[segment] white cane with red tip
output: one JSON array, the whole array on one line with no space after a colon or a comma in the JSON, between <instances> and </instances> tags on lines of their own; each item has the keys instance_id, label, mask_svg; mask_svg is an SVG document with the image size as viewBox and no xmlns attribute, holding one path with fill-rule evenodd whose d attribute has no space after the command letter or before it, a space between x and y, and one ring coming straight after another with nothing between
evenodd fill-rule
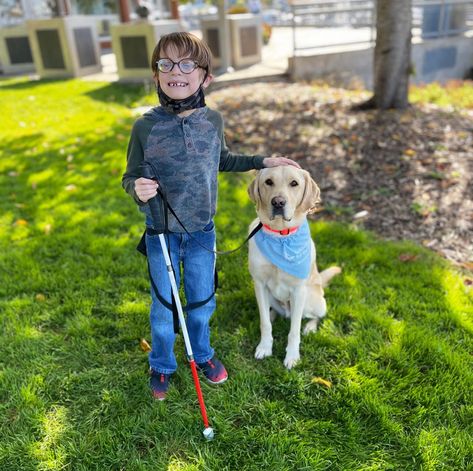
<instances>
[{"instance_id":1,"label":"white cane with red tip","mask_svg":"<svg viewBox=\"0 0 473 471\"><path fill-rule=\"evenodd\" d=\"M158 235L165 261L174 299L175 299L179 320L182 330L185 346L191 369L198 398L200 408L205 428L203 432L204 437L208 440L214 439L214 431L209 425L207 414L202 392L191 345L180 300L177 286L164 235L163 233Z\"/></svg>"},{"instance_id":2,"label":"white cane with red tip","mask_svg":"<svg viewBox=\"0 0 473 471\"><path fill-rule=\"evenodd\" d=\"M167 209L165 204L160 206L156 196L148 201L155 229L157 231L170 282L172 291L172 295L175 301L179 320L181 327L186 350L190 365L204 425L203 435L208 440L214 439L214 431L209 425L207 414L196 366L184 316L177 285L164 235L167 229ZM141 167L143 177L157 181L157 173L152 163L144 161ZM165 201L165 195L161 188L158 187L161 196Z\"/></svg>"}]
</instances>

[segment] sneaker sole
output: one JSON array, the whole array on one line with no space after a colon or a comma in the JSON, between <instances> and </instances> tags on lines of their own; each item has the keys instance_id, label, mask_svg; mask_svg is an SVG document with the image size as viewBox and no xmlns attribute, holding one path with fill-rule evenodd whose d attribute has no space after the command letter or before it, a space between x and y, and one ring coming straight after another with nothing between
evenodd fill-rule
<instances>
[{"instance_id":1,"label":"sneaker sole","mask_svg":"<svg viewBox=\"0 0 473 471\"><path fill-rule=\"evenodd\" d=\"M222 379L219 381L213 381L209 379L204 375L204 377L207 382L208 383L213 385L217 385L222 384L227 381L228 377L228 376L223 379Z\"/></svg>"},{"instance_id":2,"label":"sneaker sole","mask_svg":"<svg viewBox=\"0 0 473 471\"><path fill-rule=\"evenodd\" d=\"M157 393L152 391L152 396L155 400L162 401L166 399L166 395L162 396L158 395L161 393Z\"/></svg>"}]
</instances>

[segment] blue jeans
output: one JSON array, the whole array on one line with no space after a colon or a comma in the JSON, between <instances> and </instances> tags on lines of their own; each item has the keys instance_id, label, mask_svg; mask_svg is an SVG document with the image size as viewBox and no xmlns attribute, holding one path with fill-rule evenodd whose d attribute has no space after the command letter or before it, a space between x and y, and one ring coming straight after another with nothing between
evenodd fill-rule
<instances>
[{"instance_id":1,"label":"blue jeans","mask_svg":"<svg viewBox=\"0 0 473 471\"><path fill-rule=\"evenodd\" d=\"M213 221L202 230L191 233L194 240L186 233L171 233L165 236L176 278L176 283L179 288L182 270L184 288L187 304L206 300L214 291L214 284L215 254L206 250L197 244L196 240L205 247L214 250L216 237ZM176 371L177 364L173 349L175 340L172 311L167 308L159 301L151 287L152 302L150 315L152 350L149 355L149 363L151 368L159 373L170 374ZM215 309L216 304L214 295L206 304L187 313L186 323L193 352L196 363L202 363L212 359L214 351L210 344L210 336L209 321ZM151 273L155 284L161 297L171 304L171 286L158 235L146 235L147 254Z\"/></svg>"}]
</instances>

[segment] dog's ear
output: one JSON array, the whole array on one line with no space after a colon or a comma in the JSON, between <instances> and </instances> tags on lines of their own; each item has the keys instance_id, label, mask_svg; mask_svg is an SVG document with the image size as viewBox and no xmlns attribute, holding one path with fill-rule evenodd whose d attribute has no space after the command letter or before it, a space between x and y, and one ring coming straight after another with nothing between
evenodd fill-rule
<instances>
[{"instance_id":1,"label":"dog's ear","mask_svg":"<svg viewBox=\"0 0 473 471\"><path fill-rule=\"evenodd\" d=\"M303 196L301 202L300 206L303 211L310 213L314 212L317 206L321 201L320 196L320 190L318 186L307 171L304 171L305 187Z\"/></svg>"},{"instance_id":2,"label":"dog's ear","mask_svg":"<svg viewBox=\"0 0 473 471\"><path fill-rule=\"evenodd\" d=\"M258 186L259 176L259 172L257 172L254 180L249 184L248 189L248 194L251 200L255 203L257 208L259 208L261 201L261 199Z\"/></svg>"}]
</instances>

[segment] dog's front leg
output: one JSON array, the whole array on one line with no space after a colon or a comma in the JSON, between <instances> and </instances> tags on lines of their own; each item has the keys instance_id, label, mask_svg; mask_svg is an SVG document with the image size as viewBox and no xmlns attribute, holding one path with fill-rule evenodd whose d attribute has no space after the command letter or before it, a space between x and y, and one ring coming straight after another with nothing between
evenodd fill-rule
<instances>
[{"instance_id":1,"label":"dog's front leg","mask_svg":"<svg viewBox=\"0 0 473 471\"><path fill-rule=\"evenodd\" d=\"M304 306L305 306L306 294L306 290L304 286L294 289L291 295L290 301L291 317L290 329L288 337L288 342L286 350L286 356L284 362L284 366L289 369L296 365L300 357L299 349L301 333L301 324Z\"/></svg>"},{"instance_id":2,"label":"dog's front leg","mask_svg":"<svg viewBox=\"0 0 473 471\"><path fill-rule=\"evenodd\" d=\"M272 355L272 346L273 342L272 333L272 327L270 315L269 291L263 282L254 280L255 291L260 317L260 325L261 337L260 342L256 349L255 354L255 359L262 359Z\"/></svg>"}]
</instances>

